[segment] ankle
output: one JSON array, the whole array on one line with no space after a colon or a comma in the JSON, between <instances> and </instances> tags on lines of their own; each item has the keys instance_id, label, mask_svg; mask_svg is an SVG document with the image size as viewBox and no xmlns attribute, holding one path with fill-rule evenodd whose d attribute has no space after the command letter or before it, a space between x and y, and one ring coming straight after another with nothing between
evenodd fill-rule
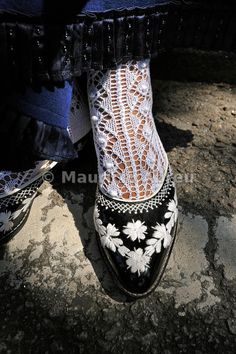
<instances>
[{"instance_id":1,"label":"ankle","mask_svg":"<svg viewBox=\"0 0 236 354\"><path fill-rule=\"evenodd\" d=\"M156 129L152 113L152 94L149 63L147 60L137 62L133 61L120 65L117 69L100 72L90 72L88 79L88 93L90 100L90 110L95 144L98 160L99 184L100 190L105 194L119 200L134 201L146 199L157 193L163 183L166 173L168 165L168 160Z\"/></svg>"}]
</instances>

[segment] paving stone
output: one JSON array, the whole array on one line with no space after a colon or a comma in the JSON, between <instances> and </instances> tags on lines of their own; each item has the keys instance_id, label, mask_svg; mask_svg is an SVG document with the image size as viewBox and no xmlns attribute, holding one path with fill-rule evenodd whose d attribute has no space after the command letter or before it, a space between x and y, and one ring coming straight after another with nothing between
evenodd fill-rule
<instances>
[{"instance_id":1,"label":"paving stone","mask_svg":"<svg viewBox=\"0 0 236 354\"><path fill-rule=\"evenodd\" d=\"M52 192L57 195L50 185L35 199L28 221L24 227L14 239L9 243L3 260L0 261L0 275L4 273L9 273L12 283L19 286L21 282L28 282L33 286L39 287L40 286L51 290L55 288L63 290L68 296L73 298L77 293L77 284L83 283L86 287L91 284L99 286L99 282L94 273L93 268L87 258L83 254L83 260L77 258L78 251L83 253L83 245L80 237L79 232L68 206L65 202L62 206L55 205L51 206L51 200L47 198ZM76 209L78 219L82 220L82 207L78 205L72 207ZM40 218L41 210L47 210L47 215L46 220ZM80 226L80 232L87 232L84 227ZM25 264L28 263L28 270L26 274L25 270ZM20 281L19 274L23 275ZM37 270L40 266L40 272ZM45 230L45 226L49 226Z\"/></svg>"},{"instance_id":2,"label":"paving stone","mask_svg":"<svg viewBox=\"0 0 236 354\"><path fill-rule=\"evenodd\" d=\"M236 278L236 214L231 219L224 217L220 217L217 222L216 235L218 243L218 249L216 257L217 265L222 264L224 268L224 274L227 279L232 280Z\"/></svg>"},{"instance_id":3,"label":"paving stone","mask_svg":"<svg viewBox=\"0 0 236 354\"><path fill-rule=\"evenodd\" d=\"M163 279L161 283L161 287L165 293L173 295L177 307L183 304L187 304L192 301L198 300L198 308L203 309L213 305L221 300L210 292L215 289L213 278L202 274L208 269L209 265L205 255L204 249L208 241L208 226L206 221L200 216L195 216L189 213L188 215L180 214L179 219L179 233ZM205 295L203 301L201 298ZM206 287L206 281L208 285Z\"/></svg>"}]
</instances>

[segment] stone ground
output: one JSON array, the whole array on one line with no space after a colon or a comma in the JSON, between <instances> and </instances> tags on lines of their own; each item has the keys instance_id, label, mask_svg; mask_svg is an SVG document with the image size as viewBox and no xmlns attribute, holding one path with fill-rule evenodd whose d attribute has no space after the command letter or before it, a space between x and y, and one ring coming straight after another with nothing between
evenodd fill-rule
<instances>
[{"instance_id":1,"label":"stone ground","mask_svg":"<svg viewBox=\"0 0 236 354\"><path fill-rule=\"evenodd\" d=\"M10 243L0 250L0 353L45 353L167 353L235 353L236 343L236 154L236 86L232 84L191 82L163 81L154 80L154 111L158 129L166 149L175 174L180 206L180 222L177 240L168 265L160 285L153 294L144 299L131 302L117 289L102 260L97 247L92 221L92 216L96 183L96 161L94 151L90 140L85 153L81 155L80 160L55 169L53 183L44 182L39 194L35 200L27 223L19 234ZM79 183L62 183L62 172L71 170L81 178ZM86 174L87 183L82 183L81 172Z\"/></svg>"}]
</instances>

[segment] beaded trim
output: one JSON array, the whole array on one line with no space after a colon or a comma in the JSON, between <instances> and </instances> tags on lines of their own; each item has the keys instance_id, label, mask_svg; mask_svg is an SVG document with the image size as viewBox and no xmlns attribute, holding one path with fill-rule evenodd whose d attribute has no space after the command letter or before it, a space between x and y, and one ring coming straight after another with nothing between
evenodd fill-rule
<instances>
[{"instance_id":1,"label":"beaded trim","mask_svg":"<svg viewBox=\"0 0 236 354\"><path fill-rule=\"evenodd\" d=\"M30 198L34 195L42 183L44 179L40 178L38 179L32 183L27 187L23 189L18 192L13 194L8 197L3 197L5 198L0 199L0 211L7 209L10 206L14 206L22 203L25 199Z\"/></svg>"},{"instance_id":2,"label":"beaded trim","mask_svg":"<svg viewBox=\"0 0 236 354\"><path fill-rule=\"evenodd\" d=\"M101 205L106 207L105 208L113 211L117 210L120 213L133 213L135 214L139 212L148 212L148 210L153 209L162 204L163 201L167 198L170 193L171 188L173 188L174 184L173 176L170 169L169 167L166 178L162 187L158 193L153 197L143 202L118 202L107 197L102 194L98 188L96 192L96 203Z\"/></svg>"}]
</instances>

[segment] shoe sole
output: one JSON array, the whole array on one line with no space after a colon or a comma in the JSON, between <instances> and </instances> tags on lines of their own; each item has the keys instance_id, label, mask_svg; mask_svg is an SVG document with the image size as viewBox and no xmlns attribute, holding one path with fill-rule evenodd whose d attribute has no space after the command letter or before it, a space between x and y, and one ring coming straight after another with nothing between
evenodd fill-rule
<instances>
[{"instance_id":1,"label":"shoe sole","mask_svg":"<svg viewBox=\"0 0 236 354\"><path fill-rule=\"evenodd\" d=\"M100 240L98 233L96 231L96 236L99 248L104 260L111 275L116 284L121 291L126 294L129 298L133 300L146 297L152 293L156 288L159 284L161 280L169 260L176 238L178 226L178 221L177 221L174 227L173 237L172 238L172 242L167 252L164 257L158 276L155 281L150 288L146 292L141 294L137 293L133 293L124 288L122 284L120 282L116 274L110 264L106 256L102 246Z\"/></svg>"}]
</instances>

